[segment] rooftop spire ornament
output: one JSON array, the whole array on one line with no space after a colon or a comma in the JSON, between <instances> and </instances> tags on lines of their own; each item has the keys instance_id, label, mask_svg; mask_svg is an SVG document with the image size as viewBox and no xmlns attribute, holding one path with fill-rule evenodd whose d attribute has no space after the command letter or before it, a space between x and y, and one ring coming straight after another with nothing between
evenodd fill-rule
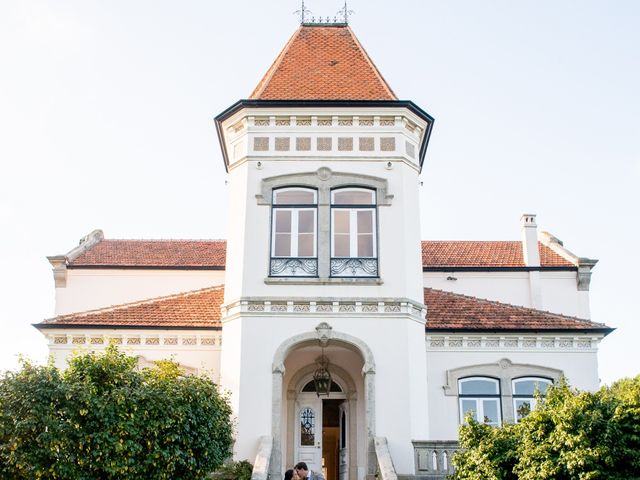
<instances>
[{"instance_id":1,"label":"rooftop spire ornament","mask_svg":"<svg viewBox=\"0 0 640 480\"><path fill-rule=\"evenodd\" d=\"M355 13L353 10L348 10L347 0L345 0L344 5L344 7L337 12L338 16L342 17L345 24L349 24L348 23L349 16Z\"/></svg>"},{"instance_id":2,"label":"rooftop spire ornament","mask_svg":"<svg viewBox=\"0 0 640 480\"><path fill-rule=\"evenodd\" d=\"M294 14L295 14L299 15L300 19L300 23L303 24L305 23L305 15L311 14L312 12L305 7L305 3L304 0L302 0L301 3L301 7L300 9L295 11Z\"/></svg>"}]
</instances>

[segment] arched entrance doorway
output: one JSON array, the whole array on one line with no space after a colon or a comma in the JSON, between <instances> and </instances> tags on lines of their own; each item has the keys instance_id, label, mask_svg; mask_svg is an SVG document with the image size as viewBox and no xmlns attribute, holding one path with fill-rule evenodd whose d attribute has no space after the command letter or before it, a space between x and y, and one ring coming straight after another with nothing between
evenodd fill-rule
<instances>
[{"instance_id":1,"label":"arched entrance doorway","mask_svg":"<svg viewBox=\"0 0 640 480\"><path fill-rule=\"evenodd\" d=\"M299 461L306 461L314 470L323 472L327 480L354 480L362 478L374 468L372 460L373 438L375 434L374 405L375 370L371 350L361 340L346 334L334 331L327 323L321 323L314 331L292 337L283 343L275 354L273 373L273 407L272 430L274 439L270 471L272 477L281 476L283 470L292 466ZM321 354L322 348L329 361L329 368L334 384L329 395L320 397L316 394L312 379L317 366L316 361Z\"/></svg>"}]
</instances>

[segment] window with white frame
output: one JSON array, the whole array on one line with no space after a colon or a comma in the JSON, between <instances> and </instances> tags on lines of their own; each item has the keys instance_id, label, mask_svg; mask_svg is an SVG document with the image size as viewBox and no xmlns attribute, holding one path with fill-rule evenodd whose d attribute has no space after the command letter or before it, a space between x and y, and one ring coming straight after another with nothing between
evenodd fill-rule
<instances>
[{"instance_id":1,"label":"window with white frame","mask_svg":"<svg viewBox=\"0 0 640 480\"><path fill-rule=\"evenodd\" d=\"M475 420L481 423L485 423L494 426L499 426L501 423L500 390L499 380L488 377L467 377L459 380L459 400L460 418L463 422L467 414L471 414Z\"/></svg>"},{"instance_id":2,"label":"window with white frame","mask_svg":"<svg viewBox=\"0 0 640 480\"><path fill-rule=\"evenodd\" d=\"M535 377L523 377L512 380L513 400L513 404L515 417L515 421L518 422L529 414L536 407L538 400L538 394L545 397L547 389L553 382L549 378Z\"/></svg>"},{"instance_id":3,"label":"window with white frame","mask_svg":"<svg viewBox=\"0 0 640 480\"><path fill-rule=\"evenodd\" d=\"M273 189L272 208L272 224L271 247L270 276L300 276L313 277L317 276L317 191L309 188L291 187Z\"/></svg>"},{"instance_id":4,"label":"window with white frame","mask_svg":"<svg viewBox=\"0 0 640 480\"><path fill-rule=\"evenodd\" d=\"M376 190L364 188L347 187L331 190L331 258L330 273L332 277L378 277L377 247Z\"/></svg>"}]
</instances>

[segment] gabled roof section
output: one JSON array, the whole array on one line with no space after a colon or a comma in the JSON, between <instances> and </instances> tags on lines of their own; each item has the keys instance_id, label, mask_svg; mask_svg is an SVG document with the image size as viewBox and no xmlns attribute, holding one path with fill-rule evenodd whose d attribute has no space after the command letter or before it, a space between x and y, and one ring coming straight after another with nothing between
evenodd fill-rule
<instances>
[{"instance_id":1,"label":"gabled roof section","mask_svg":"<svg viewBox=\"0 0 640 480\"><path fill-rule=\"evenodd\" d=\"M523 254L521 241L422 241L422 262L424 270L447 268L526 268ZM538 244L541 268L574 268L576 265L555 252L550 248L539 242Z\"/></svg>"},{"instance_id":2,"label":"gabled roof section","mask_svg":"<svg viewBox=\"0 0 640 480\"><path fill-rule=\"evenodd\" d=\"M100 231L100 236L94 241L84 243L79 254L66 256L68 268L152 268L201 269L224 270L226 262L226 240L130 240L104 239ZM493 268L498 269L519 269L526 268L523 257L521 241L422 241L422 264L424 270ZM576 264L563 257L544 244L539 243L541 268L576 269Z\"/></svg>"},{"instance_id":3,"label":"gabled roof section","mask_svg":"<svg viewBox=\"0 0 640 480\"><path fill-rule=\"evenodd\" d=\"M112 267L137 268L182 268L205 269L224 269L226 260L226 241L222 240L127 240L103 239L69 261L68 266L72 268Z\"/></svg>"},{"instance_id":4,"label":"gabled roof section","mask_svg":"<svg viewBox=\"0 0 640 480\"><path fill-rule=\"evenodd\" d=\"M575 317L565 316L544 311L507 304L429 288L424 288L424 301L427 307L426 332L452 331L489 332L497 331L574 332L610 334L613 329L603 324Z\"/></svg>"},{"instance_id":5,"label":"gabled roof section","mask_svg":"<svg viewBox=\"0 0 640 480\"><path fill-rule=\"evenodd\" d=\"M606 335L614 330L602 324L578 318L476 298L429 288L424 288L424 301L427 306L426 332L468 331L473 332L506 331L600 333ZM186 329L221 329L221 314L220 309L224 296L224 285L104 308L54 317L35 325L39 329L64 328L107 328Z\"/></svg>"},{"instance_id":6,"label":"gabled roof section","mask_svg":"<svg viewBox=\"0 0 640 480\"><path fill-rule=\"evenodd\" d=\"M77 313L57 316L34 325L37 329L56 328L147 328L162 329L166 328L199 329L221 329L221 314L220 309L224 296L224 286L216 286L199 290L167 296Z\"/></svg>"},{"instance_id":7,"label":"gabled roof section","mask_svg":"<svg viewBox=\"0 0 640 480\"><path fill-rule=\"evenodd\" d=\"M397 98L349 27L344 23L334 25L302 25L293 35L255 89L249 98L253 100L397 100Z\"/></svg>"}]
</instances>

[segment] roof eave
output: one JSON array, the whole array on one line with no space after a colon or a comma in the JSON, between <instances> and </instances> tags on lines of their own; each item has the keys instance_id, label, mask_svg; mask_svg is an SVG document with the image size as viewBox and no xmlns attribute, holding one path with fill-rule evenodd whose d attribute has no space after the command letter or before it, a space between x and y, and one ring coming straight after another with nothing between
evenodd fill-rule
<instances>
[{"instance_id":1,"label":"roof eave","mask_svg":"<svg viewBox=\"0 0 640 480\"><path fill-rule=\"evenodd\" d=\"M243 108L251 107L256 108L291 107L369 107L373 108L386 107L397 107L406 108L423 120L427 125L419 154L419 165L421 170L423 165L434 122L434 118L416 104L411 101L405 100L307 100L303 99L271 100L243 99L233 104L214 118L216 130L221 147L226 171L228 172L229 163L228 154L224 140L224 133L222 127L222 123L228 118Z\"/></svg>"},{"instance_id":2,"label":"roof eave","mask_svg":"<svg viewBox=\"0 0 640 480\"><path fill-rule=\"evenodd\" d=\"M494 333L498 334L503 333L547 334L558 333L568 334L566 333L579 334L601 334L605 337L617 329L610 327L578 328L565 328L543 329L509 328L437 328L425 326L425 333L437 333L441 334L450 333L454 334L463 333Z\"/></svg>"},{"instance_id":3,"label":"roof eave","mask_svg":"<svg viewBox=\"0 0 640 480\"><path fill-rule=\"evenodd\" d=\"M148 330L214 330L218 331L223 328L220 326L167 326L133 325L117 325L107 324L103 325L89 324L67 324L45 323L35 323L31 325L38 330L61 329L88 329L129 330L133 329Z\"/></svg>"},{"instance_id":4,"label":"roof eave","mask_svg":"<svg viewBox=\"0 0 640 480\"><path fill-rule=\"evenodd\" d=\"M574 266L540 266L536 267L522 266L450 266L443 265L435 266L423 266L422 269L425 272L451 272L455 271L466 272L481 272L498 271L519 272L542 271L577 271L578 268Z\"/></svg>"}]
</instances>

